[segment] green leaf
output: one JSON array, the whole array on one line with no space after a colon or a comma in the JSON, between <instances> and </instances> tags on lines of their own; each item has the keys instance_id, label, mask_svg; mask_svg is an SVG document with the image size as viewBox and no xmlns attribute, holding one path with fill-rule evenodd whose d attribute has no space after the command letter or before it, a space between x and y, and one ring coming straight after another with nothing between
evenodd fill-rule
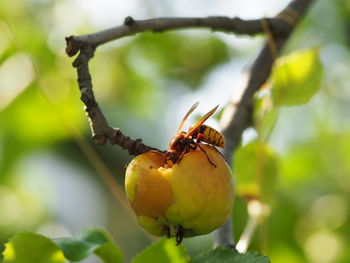
<instances>
[{"instance_id":1,"label":"green leaf","mask_svg":"<svg viewBox=\"0 0 350 263\"><path fill-rule=\"evenodd\" d=\"M316 48L295 52L278 60L274 69L271 80L272 86L272 96L275 105L288 106L304 104L306 103L316 94L320 87L323 76L323 68L319 56L319 49Z\"/></svg>"},{"instance_id":2,"label":"green leaf","mask_svg":"<svg viewBox=\"0 0 350 263\"><path fill-rule=\"evenodd\" d=\"M152 263L156 262L169 263L186 263L189 259L187 255L183 246L182 245L178 246L175 245L175 241L172 239L163 239L148 247L137 255L132 261L132 263Z\"/></svg>"},{"instance_id":3,"label":"green leaf","mask_svg":"<svg viewBox=\"0 0 350 263\"><path fill-rule=\"evenodd\" d=\"M190 263L268 263L270 262L268 258L257 253L253 253L241 254L236 251L226 248L221 247L202 253L190 261Z\"/></svg>"},{"instance_id":4,"label":"green leaf","mask_svg":"<svg viewBox=\"0 0 350 263\"><path fill-rule=\"evenodd\" d=\"M216 66L228 61L229 57L229 51L225 42L216 37L198 34L189 36L176 32L168 32L161 34L155 34L147 32L137 36L130 44L128 49L126 58L130 65L138 71L140 71L141 62L143 67L148 66L148 71L163 78L185 84L185 87L194 89L200 86L203 82L208 72Z\"/></svg>"},{"instance_id":5,"label":"green leaf","mask_svg":"<svg viewBox=\"0 0 350 263\"><path fill-rule=\"evenodd\" d=\"M0 121L5 123L4 128L4 132L10 133L23 143L25 142L31 146L36 146L53 142L60 139L68 137L70 135L68 130L64 126L65 121L59 119L59 116L57 110L61 112L61 117L65 118L69 117L70 120L78 125L82 122L81 108L74 104L73 96L69 96L65 102L60 104L59 108L50 104L40 88L37 82L35 82L19 95L16 98L10 105L0 112ZM26 132L23 132L23 127L26 127ZM72 95L77 93L71 92ZM41 126L41 130L37 128Z\"/></svg>"},{"instance_id":6,"label":"green leaf","mask_svg":"<svg viewBox=\"0 0 350 263\"><path fill-rule=\"evenodd\" d=\"M71 261L75 262L80 261L89 256L93 251L96 247L92 246L89 246L89 244L85 242L71 238L59 238L54 240L57 245L61 248L66 258Z\"/></svg>"},{"instance_id":7,"label":"green leaf","mask_svg":"<svg viewBox=\"0 0 350 263\"><path fill-rule=\"evenodd\" d=\"M93 244L100 245L107 243L112 243L114 242L112 238L105 230L97 228L90 228L92 229L88 229L81 233L80 238L85 241Z\"/></svg>"},{"instance_id":8,"label":"green leaf","mask_svg":"<svg viewBox=\"0 0 350 263\"><path fill-rule=\"evenodd\" d=\"M108 233L100 229L90 229L83 232L80 237L76 238L62 238L54 239L54 241L62 250L64 254L67 259L73 262L81 261L87 257L91 254L94 253L102 259L103 259L105 263L115 263L122 262L122 254L119 248L114 244L113 240Z\"/></svg>"},{"instance_id":9,"label":"green leaf","mask_svg":"<svg viewBox=\"0 0 350 263\"><path fill-rule=\"evenodd\" d=\"M254 110L253 114L254 122L254 126L258 133L260 140L267 141L276 123L279 111L279 107L274 107L270 92L266 92L266 89L263 89L257 93L254 99Z\"/></svg>"},{"instance_id":10,"label":"green leaf","mask_svg":"<svg viewBox=\"0 0 350 263\"><path fill-rule=\"evenodd\" d=\"M58 246L49 239L44 236L33 233L25 232L18 234L9 241L9 242L5 244L5 249L3 253L4 259L3 263L62 263L66 261L63 255Z\"/></svg>"},{"instance_id":11,"label":"green leaf","mask_svg":"<svg viewBox=\"0 0 350 263\"><path fill-rule=\"evenodd\" d=\"M123 256L119 248L117 247L112 243L106 243L97 248L94 252L97 256L98 256L106 263L123 262Z\"/></svg>"},{"instance_id":12,"label":"green leaf","mask_svg":"<svg viewBox=\"0 0 350 263\"><path fill-rule=\"evenodd\" d=\"M264 142L258 141L254 141L237 150L233 160L236 180L237 194L244 196L254 197L262 200L265 202L269 202L273 200L275 186L276 186L279 169L279 160L278 156L272 148Z\"/></svg>"}]
</instances>

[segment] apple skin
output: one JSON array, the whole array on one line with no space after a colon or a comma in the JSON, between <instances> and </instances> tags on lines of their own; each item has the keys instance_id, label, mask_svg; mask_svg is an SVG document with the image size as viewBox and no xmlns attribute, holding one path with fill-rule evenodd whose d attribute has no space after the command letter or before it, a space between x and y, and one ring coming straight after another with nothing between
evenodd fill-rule
<instances>
[{"instance_id":1,"label":"apple skin","mask_svg":"<svg viewBox=\"0 0 350 263\"><path fill-rule=\"evenodd\" d=\"M137 216L139 224L151 233L157 236L161 236L166 235L175 236L177 229L181 226L183 230L183 236L187 237L209 233L224 224L227 220L230 214L233 202L233 183L231 171L223 157L212 146L201 144L202 147L216 166L215 168L208 160L205 154L199 149L193 152L186 153L180 162L170 167L165 163L164 153L158 152L150 152L139 155L131 161L126 170L125 187L127 196Z\"/></svg>"}]
</instances>

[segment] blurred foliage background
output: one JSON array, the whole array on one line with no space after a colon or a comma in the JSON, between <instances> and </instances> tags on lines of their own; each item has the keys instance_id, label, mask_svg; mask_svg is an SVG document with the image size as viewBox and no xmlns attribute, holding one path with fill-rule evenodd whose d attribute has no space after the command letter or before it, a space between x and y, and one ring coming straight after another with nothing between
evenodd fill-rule
<instances>
[{"instance_id":1,"label":"blurred foliage background","mask_svg":"<svg viewBox=\"0 0 350 263\"><path fill-rule=\"evenodd\" d=\"M33 231L53 237L70 236L89 226L100 226L108 229L122 249L127 262L155 238L146 235L137 225L135 218L128 208L122 191L124 166L133 158L117 147L92 145L88 124L79 97L75 70L71 67L72 59L66 56L64 37L74 34L84 34L121 24L125 16L130 15L137 19L161 16L199 16L218 15L254 18L273 15L282 9L289 1L251 1L223 0L214 2L209 0L183 1L120 1L17 0L2 2L0 6L0 250L8 239L17 232L25 230ZM268 103L268 114L263 114L266 125L260 125L257 111L255 130L251 128L244 133L242 145L234 160L237 171L234 176L239 189L233 214L235 238L240 236L247 221L246 200L241 191L255 191L245 185L245 174L255 174L257 144L263 143L262 151L267 155L267 166L260 172L267 178L262 191L271 208L270 215L255 234L250 250L262 251L270 256L272 262L312 263L350 262L350 161L349 81L350 55L350 0L329 1L318 0L291 38L283 53L290 54L297 50L317 47L323 70L319 90L313 92L310 101L289 105ZM264 40L262 36L249 37L199 30L188 30L157 34L147 33L123 39L99 48L91 64L91 69L96 97L110 124L121 128L124 133L134 138L142 138L146 144L165 149L184 114L195 101L202 102L199 111L202 115L214 104L226 105L231 95L240 94L241 71L251 62ZM185 240L184 244L191 256L211 246L211 235ZM111 175L120 186L112 195L106 184ZM211 119L208 124L218 128L218 123ZM90 258L83 262L99 262L97 258Z\"/></svg>"}]
</instances>

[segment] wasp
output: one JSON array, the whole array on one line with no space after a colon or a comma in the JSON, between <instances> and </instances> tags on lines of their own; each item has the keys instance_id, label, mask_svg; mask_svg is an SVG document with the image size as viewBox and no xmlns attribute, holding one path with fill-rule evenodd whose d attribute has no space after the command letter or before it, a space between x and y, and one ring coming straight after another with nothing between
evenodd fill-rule
<instances>
[{"instance_id":1,"label":"wasp","mask_svg":"<svg viewBox=\"0 0 350 263\"><path fill-rule=\"evenodd\" d=\"M211 165L216 166L210 159L208 155L199 142L204 142L210 145L219 147L224 148L224 140L223 135L213 128L209 126L202 124L215 112L219 105L216 106L211 110L203 116L193 125L189 128L188 132L180 131L188 118L193 111L198 107L199 103L197 102L188 111L180 124L175 136L172 138L165 156L166 162L171 165L173 165L181 161L184 155L189 152L195 151L198 147L206 156Z\"/></svg>"}]
</instances>

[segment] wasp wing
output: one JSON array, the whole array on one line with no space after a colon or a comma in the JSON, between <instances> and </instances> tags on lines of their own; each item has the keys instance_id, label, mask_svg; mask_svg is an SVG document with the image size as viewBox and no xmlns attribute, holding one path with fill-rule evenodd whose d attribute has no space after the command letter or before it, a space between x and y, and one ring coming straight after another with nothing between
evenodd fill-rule
<instances>
[{"instance_id":1,"label":"wasp wing","mask_svg":"<svg viewBox=\"0 0 350 263\"><path fill-rule=\"evenodd\" d=\"M191 126L187 134L186 133L186 138L187 138L193 135L202 124L215 112L219 105L216 106L206 114L199 119L193 126Z\"/></svg>"},{"instance_id":2,"label":"wasp wing","mask_svg":"<svg viewBox=\"0 0 350 263\"><path fill-rule=\"evenodd\" d=\"M200 102L196 102L189 110L186 114L181 123L180 124L179 128L178 128L177 132L178 134L181 130L185 122L193 111L198 107L199 103Z\"/></svg>"}]
</instances>

